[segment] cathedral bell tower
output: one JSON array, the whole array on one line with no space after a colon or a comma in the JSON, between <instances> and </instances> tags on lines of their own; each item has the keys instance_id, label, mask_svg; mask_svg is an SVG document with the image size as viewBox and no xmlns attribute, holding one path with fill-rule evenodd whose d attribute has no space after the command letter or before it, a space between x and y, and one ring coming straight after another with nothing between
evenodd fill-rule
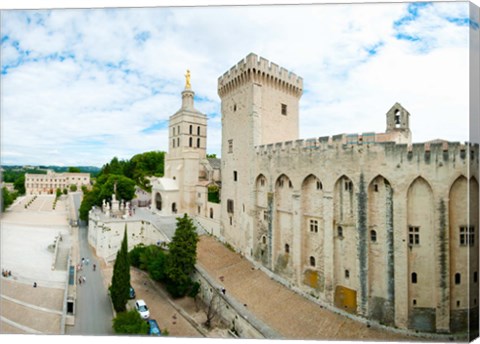
<instances>
[{"instance_id":1,"label":"cathedral bell tower","mask_svg":"<svg viewBox=\"0 0 480 344\"><path fill-rule=\"evenodd\" d=\"M395 103L389 111L387 112L386 117L387 122L386 133L388 133L392 136L392 140L398 143L404 143L411 144L411 132L409 126L410 113L398 103Z\"/></svg>"},{"instance_id":2,"label":"cathedral bell tower","mask_svg":"<svg viewBox=\"0 0 480 344\"><path fill-rule=\"evenodd\" d=\"M190 71L187 69L185 88L182 92L182 104L180 109L173 115L169 118L169 148L168 153L165 158L165 178L169 178L175 181L178 186L179 196L178 207L177 211L181 213L185 212L190 214L195 213L195 188L199 181L200 167L200 162L206 158L207 116L194 108L194 93L191 87L190 78Z\"/></svg>"}]
</instances>

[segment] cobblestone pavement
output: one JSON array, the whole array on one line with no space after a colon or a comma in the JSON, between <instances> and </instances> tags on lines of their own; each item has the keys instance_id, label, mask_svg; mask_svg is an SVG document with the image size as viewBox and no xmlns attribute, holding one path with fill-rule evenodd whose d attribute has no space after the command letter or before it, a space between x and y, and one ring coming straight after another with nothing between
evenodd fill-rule
<instances>
[{"instance_id":1,"label":"cobblestone pavement","mask_svg":"<svg viewBox=\"0 0 480 344\"><path fill-rule=\"evenodd\" d=\"M265 273L255 268L250 262L239 255L231 251L212 237L201 235L197 250L197 263L202 267L225 288L227 293L243 304L259 319L282 335L286 339L353 340L407 341L419 340L409 336L367 326L364 324L327 310L301 296L268 277Z\"/></svg>"}]
</instances>

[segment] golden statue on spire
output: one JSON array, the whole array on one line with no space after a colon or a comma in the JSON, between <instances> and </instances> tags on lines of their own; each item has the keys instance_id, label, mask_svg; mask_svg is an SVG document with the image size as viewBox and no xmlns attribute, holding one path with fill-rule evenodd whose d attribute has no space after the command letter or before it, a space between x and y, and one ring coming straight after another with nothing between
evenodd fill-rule
<instances>
[{"instance_id":1,"label":"golden statue on spire","mask_svg":"<svg viewBox=\"0 0 480 344\"><path fill-rule=\"evenodd\" d=\"M189 70L187 70L185 75L186 81L186 83L185 88L187 89L191 89L191 85L190 81L191 75Z\"/></svg>"}]
</instances>

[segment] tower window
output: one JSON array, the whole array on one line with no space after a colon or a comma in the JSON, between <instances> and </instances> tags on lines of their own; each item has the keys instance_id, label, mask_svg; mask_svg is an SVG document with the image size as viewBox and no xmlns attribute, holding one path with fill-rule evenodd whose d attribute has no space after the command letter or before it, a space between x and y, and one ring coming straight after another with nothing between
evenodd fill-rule
<instances>
[{"instance_id":1,"label":"tower window","mask_svg":"<svg viewBox=\"0 0 480 344\"><path fill-rule=\"evenodd\" d=\"M231 139L229 140L228 141L228 153L232 153L233 151L233 140Z\"/></svg>"},{"instance_id":2,"label":"tower window","mask_svg":"<svg viewBox=\"0 0 480 344\"><path fill-rule=\"evenodd\" d=\"M234 212L234 201L230 199L228 199L227 202L227 212L233 214Z\"/></svg>"},{"instance_id":3,"label":"tower window","mask_svg":"<svg viewBox=\"0 0 480 344\"><path fill-rule=\"evenodd\" d=\"M172 140L173 146L174 149L175 147L175 139Z\"/></svg>"},{"instance_id":4,"label":"tower window","mask_svg":"<svg viewBox=\"0 0 480 344\"><path fill-rule=\"evenodd\" d=\"M180 139L178 136L177 141L177 147L180 147Z\"/></svg>"},{"instance_id":5,"label":"tower window","mask_svg":"<svg viewBox=\"0 0 480 344\"><path fill-rule=\"evenodd\" d=\"M266 244L266 237L264 236L262 236L262 243L265 244Z\"/></svg>"},{"instance_id":6,"label":"tower window","mask_svg":"<svg viewBox=\"0 0 480 344\"><path fill-rule=\"evenodd\" d=\"M315 258L312 256L311 255L309 259L310 265L310 266L315 267L316 263Z\"/></svg>"},{"instance_id":7,"label":"tower window","mask_svg":"<svg viewBox=\"0 0 480 344\"><path fill-rule=\"evenodd\" d=\"M345 277L347 280L350 276L350 275L348 268L346 271L345 269Z\"/></svg>"},{"instance_id":8,"label":"tower window","mask_svg":"<svg viewBox=\"0 0 480 344\"><path fill-rule=\"evenodd\" d=\"M317 183L317 190L322 190L323 186L322 188L322 183L319 181L317 181L316 185Z\"/></svg>"},{"instance_id":9,"label":"tower window","mask_svg":"<svg viewBox=\"0 0 480 344\"><path fill-rule=\"evenodd\" d=\"M189 139L189 147L192 147L193 143L193 140L191 136Z\"/></svg>"},{"instance_id":10,"label":"tower window","mask_svg":"<svg viewBox=\"0 0 480 344\"><path fill-rule=\"evenodd\" d=\"M193 132L193 127L191 124L189 127L189 134L191 135Z\"/></svg>"},{"instance_id":11,"label":"tower window","mask_svg":"<svg viewBox=\"0 0 480 344\"><path fill-rule=\"evenodd\" d=\"M476 283L477 283L478 279L478 274L476 270L473 274L473 282Z\"/></svg>"},{"instance_id":12,"label":"tower window","mask_svg":"<svg viewBox=\"0 0 480 344\"><path fill-rule=\"evenodd\" d=\"M199 137L200 133L200 128L198 125L197 130L197 134Z\"/></svg>"},{"instance_id":13,"label":"tower window","mask_svg":"<svg viewBox=\"0 0 480 344\"><path fill-rule=\"evenodd\" d=\"M214 215L213 208L210 208L210 218L213 219Z\"/></svg>"},{"instance_id":14,"label":"tower window","mask_svg":"<svg viewBox=\"0 0 480 344\"><path fill-rule=\"evenodd\" d=\"M237 181L237 175L238 177L237 172L238 171L233 171L233 177L234 181Z\"/></svg>"},{"instance_id":15,"label":"tower window","mask_svg":"<svg viewBox=\"0 0 480 344\"><path fill-rule=\"evenodd\" d=\"M311 219L310 222L310 232L314 232L317 233L318 231L318 220Z\"/></svg>"},{"instance_id":16,"label":"tower window","mask_svg":"<svg viewBox=\"0 0 480 344\"><path fill-rule=\"evenodd\" d=\"M234 112L236 112L237 108L237 106L238 105L234 104L233 109Z\"/></svg>"},{"instance_id":17,"label":"tower window","mask_svg":"<svg viewBox=\"0 0 480 344\"><path fill-rule=\"evenodd\" d=\"M417 226L409 226L409 245L419 245L419 227Z\"/></svg>"},{"instance_id":18,"label":"tower window","mask_svg":"<svg viewBox=\"0 0 480 344\"><path fill-rule=\"evenodd\" d=\"M339 238L343 238L343 228L340 226L338 226L337 229L337 235Z\"/></svg>"},{"instance_id":19,"label":"tower window","mask_svg":"<svg viewBox=\"0 0 480 344\"><path fill-rule=\"evenodd\" d=\"M413 299L413 305L416 305L417 303L416 299Z\"/></svg>"},{"instance_id":20,"label":"tower window","mask_svg":"<svg viewBox=\"0 0 480 344\"><path fill-rule=\"evenodd\" d=\"M345 191L352 191L353 189L353 183L347 179L345 179L344 182Z\"/></svg>"},{"instance_id":21,"label":"tower window","mask_svg":"<svg viewBox=\"0 0 480 344\"><path fill-rule=\"evenodd\" d=\"M177 130L179 136L181 132L180 131L180 126L179 127L178 125Z\"/></svg>"},{"instance_id":22,"label":"tower window","mask_svg":"<svg viewBox=\"0 0 480 344\"><path fill-rule=\"evenodd\" d=\"M290 252L290 248L289 244L285 244L285 253L289 253Z\"/></svg>"},{"instance_id":23,"label":"tower window","mask_svg":"<svg viewBox=\"0 0 480 344\"><path fill-rule=\"evenodd\" d=\"M461 275L460 273L456 273L455 276L455 284L457 285L461 283Z\"/></svg>"},{"instance_id":24,"label":"tower window","mask_svg":"<svg viewBox=\"0 0 480 344\"><path fill-rule=\"evenodd\" d=\"M411 282L412 284L416 284L417 282L417 273L413 272L411 275Z\"/></svg>"},{"instance_id":25,"label":"tower window","mask_svg":"<svg viewBox=\"0 0 480 344\"><path fill-rule=\"evenodd\" d=\"M281 114L283 115L287 115L287 105L285 104L281 104Z\"/></svg>"},{"instance_id":26,"label":"tower window","mask_svg":"<svg viewBox=\"0 0 480 344\"><path fill-rule=\"evenodd\" d=\"M173 127L173 136L175 136L175 127Z\"/></svg>"},{"instance_id":27,"label":"tower window","mask_svg":"<svg viewBox=\"0 0 480 344\"><path fill-rule=\"evenodd\" d=\"M377 234L375 230L371 230L370 233L370 238L372 242L376 242L377 240Z\"/></svg>"},{"instance_id":28,"label":"tower window","mask_svg":"<svg viewBox=\"0 0 480 344\"><path fill-rule=\"evenodd\" d=\"M197 138L197 148L200 148L200 138Z\"/></svg>"},{"instance_id":29,"label":"tower window","mask_svg":"<svg viewBox=\"0 0 480 344\"><path fill-rule=\"evenodd\" d=\"M475 237L474 226L460 226L460 245L463 246L474 246Z\"/></svg>"},{"instance_id":30,"label":"tower window","mask_svg":"<svg viewBox=\"0 0 480 344\"><path fill-rule=\"evenodd\" d=\"M374 191L377 192L378 192L378 184L374 184Z\"/></svg>"}]
</instances>

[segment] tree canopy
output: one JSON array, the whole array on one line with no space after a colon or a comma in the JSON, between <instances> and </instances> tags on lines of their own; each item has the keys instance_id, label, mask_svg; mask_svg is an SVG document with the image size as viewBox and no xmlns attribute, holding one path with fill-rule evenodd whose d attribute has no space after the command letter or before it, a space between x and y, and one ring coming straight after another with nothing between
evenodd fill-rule
<instances>
[{"instance_id":1,"label":"tree canopy","mask_svg":"<svg viewBox=\"0 0 480 344\"><path fill-rule=\"evenodd\" d=\"M147 334L149 329L148 323L142 319L139 313L135 310L130 310L132 311L122 312L118 313L116 317L113 320L113 328L116 334Z\"/></svg>"},{"instance_id":2,"label":"tree canopy","mask_svg":"<svg viewBox=\"0 0 480 344\"><path fill-rule=\"evenodd\" d=\"M129 298L130 282L130 266L128 254L127 226L125 226L124 236L121 245L120 249L117 254L114 266L111 285L109 289L113 305L116 312L122 312L126 310L126 305Z\"/></svg>"}]
</instances>

